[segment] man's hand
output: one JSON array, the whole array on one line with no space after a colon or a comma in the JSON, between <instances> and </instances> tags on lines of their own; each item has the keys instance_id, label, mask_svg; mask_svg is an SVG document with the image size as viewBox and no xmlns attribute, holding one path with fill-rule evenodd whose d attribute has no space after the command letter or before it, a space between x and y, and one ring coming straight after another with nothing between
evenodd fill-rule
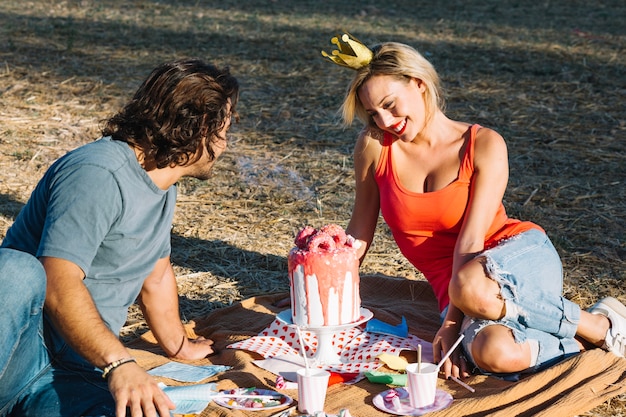
<instances>
[{"instance_id":1,"label":"man's hand","mask_svg":"<svg viewBox=\"0 0 626 417\"><path fill-rule=\"evenodd\" d=\"M213 341L200 336L194 339L184 338L181 347L177 353L171 357L174 359L185 360L195 360L205 358L205 357L214 353L213 346Z\"/></svg>"},{"instance_id":2,"label":"man's hand","mask_svg":"<svg viewBox=\"0 0 626 417\"><path fill-rule=\"evenodd\" d=\"M43 257L41 261L46 271L47 277L46 311L67 342L80 354L95 366L102 367L113 361L130 356L128 351L102 320L90 295L83 282L84 274L78 266L68 261L57 258ZM156 381L136 363L127 362L111 370L107 377L109 388L116 403L116 417L125 417L127 407L131 409L131 417L144 417L169 416L171 411L175 406L158 386Z\"/></svg>"},{"instance_id":3,"label":"man's hand","mask_svg":"<svg viewBox=\"0 0 626 417\"><path fill-rule=\"evenodd\" d=\"M169 416L172 409L176 408L174 404L158 386L156 380L135 363L129 362L118 367L111 371L107 378L110 391L116 403L116 417L148 417ZM126 413L127 408L130 409L130 416Z\"/></svg>"}]
</instances>

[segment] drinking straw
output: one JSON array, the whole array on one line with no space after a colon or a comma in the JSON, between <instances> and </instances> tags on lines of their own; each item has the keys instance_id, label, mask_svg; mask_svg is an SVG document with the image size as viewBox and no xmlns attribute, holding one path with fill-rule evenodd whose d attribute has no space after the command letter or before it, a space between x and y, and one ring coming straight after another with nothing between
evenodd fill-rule
<instances>
[{"instance_id":1,"label":"drinking straw","mask_svg":"<svg viewBox=\"0 0 626 417\"><path fill-rule=\"evenodd\" d=\"M469 385L465 383L458 378L453 376L450 376L450 379L457 383L471 392L475 392L475 389Z\"/></svg>"},{"instance_id":2,"label":"drinking straw","mask_svg":"<svg viewBox=\"0 0 626 417\"><path fill-rule=\"evenodd\" d=\"M417 364L418 364L417 368L417 372L420 373L421 373L422 352L422 345L420 344L418 344L417 357Z\"/></svg>"},{"instance_id":3,"label":"drinking straw","mask_svg":"<svg viewBox=\"0 0 626 417\"><path fill-rule=\"evenodd\" d=\"M440 361L437 366L438 370L448 358L455 349L460 343L464 337L464 333L463 335L462 333L453 345L443 357Z\"/></svg>"},{"instance_id":4,"label":"drinking straw","mask_svg":"<svg viewBox=\"0 0 626 417\"><path fill-rule=\"evenodd\" d=\"M310 368L305 350L305 347L302 335L299 326L296 326L296 330L298 335L300 346L300 347L304 362L306 371L305 372L307 376L310 372Z\"/></svg>"}]
</instances>

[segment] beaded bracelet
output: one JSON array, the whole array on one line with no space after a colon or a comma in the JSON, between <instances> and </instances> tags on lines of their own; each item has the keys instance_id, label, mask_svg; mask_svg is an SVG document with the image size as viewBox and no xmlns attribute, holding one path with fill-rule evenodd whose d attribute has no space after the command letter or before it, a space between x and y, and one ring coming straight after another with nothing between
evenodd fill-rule
<instances>
[{"instance_id":1,"label":"beaded bracelet","mask_svg":"<svg viewBox=\"0 0 626 417\"><path fill-rule=\"evenodd\" d=\"M130 358L125 358L117 360L113 362L112 362L105 367L102 372L102 379L106 379L113 370L118 367L124 364L132 362L136 363L136 362L135 358L129 357Z\"/></svg>"}]
</instances>

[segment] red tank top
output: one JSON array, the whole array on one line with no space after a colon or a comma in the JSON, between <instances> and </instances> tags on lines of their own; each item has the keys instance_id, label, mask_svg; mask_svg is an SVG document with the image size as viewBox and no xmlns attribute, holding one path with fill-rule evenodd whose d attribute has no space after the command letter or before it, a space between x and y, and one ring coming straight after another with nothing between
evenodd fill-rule
<instances>
[{"instance_id":1,"label":"red tank top","mask_svg":"<svg viewBox=\"0 0 626 417\"><path fill-rule=\"evenodd\" d=\"M474 170L474 146L476 133L481 126L472 125L468 141L460 166L457 179L442 189L433 192L421 193L412 192L403 187L392 164L392 145L395 137L385 132L379 163L376 169L375 178L379 188L381 209L384 220L388 225L401 252L428 280L436 296L441 311L449 304L449 298L447 292L448 285L451 278L454 248L464 217L469 198L471 180ZM502 203L485 237L485 249L495 246L499 241L534 228L542 230L538 225L509 218Z\"/></svg>"}]
</instances>

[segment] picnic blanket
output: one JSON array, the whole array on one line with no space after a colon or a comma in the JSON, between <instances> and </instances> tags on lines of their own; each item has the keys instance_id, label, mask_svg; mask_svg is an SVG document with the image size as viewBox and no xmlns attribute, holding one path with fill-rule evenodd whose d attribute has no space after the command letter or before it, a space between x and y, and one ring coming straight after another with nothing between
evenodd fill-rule
<instances>
[{"instance_id":1,"label":"picnic blanket","mask_svg":"<svg viewBox=\"0 0 626 417\"><path fill-rule=\"evenodd\" d=\"M452 381L439 378L438 387L452 394L454 401L447 409L427 414L432 417L485 416L574 416L589 410L616 396L626 392L626 360L598 348L574 356L542 372L528 376L515 383L481 375L472 376L467 381L475 390L474 394ZM254 387L275 390L276 375L253 364L261 355L250 351L226 348L235 343L256 336L276 319L276 315L285 309L275 305L288 294L278 294L250 298L228 307L216 310L188 325L187 329L190 335L200 335L214 340L217 353L206 359L188 363L202 365L214 364L232 366L230 370L217 375L204 382L215 382L219 390L241 387ZM410 333L424 340L431 341L438 329L439 317L434 295L426 282L395 277L369 275L361 277L362 305L372 311L375 318L394 325L406 317ZM354 385L336 384L329 387L325 406L327 414L338 414L341 409L348 409L353 417L389 416L372 405L374 397L389 388L385 385L371 383L365 378ZM168 362L150 332L127 344L144 369L150 369ZM252 412L243 410L232 410L210 403L200 416L245 416L266 417L274 414L269 411ZM283 393L297 400L297 390L282 390ZM168 385L181 384L171 380L163 380Z\"/></svg>"}]
</instances>

